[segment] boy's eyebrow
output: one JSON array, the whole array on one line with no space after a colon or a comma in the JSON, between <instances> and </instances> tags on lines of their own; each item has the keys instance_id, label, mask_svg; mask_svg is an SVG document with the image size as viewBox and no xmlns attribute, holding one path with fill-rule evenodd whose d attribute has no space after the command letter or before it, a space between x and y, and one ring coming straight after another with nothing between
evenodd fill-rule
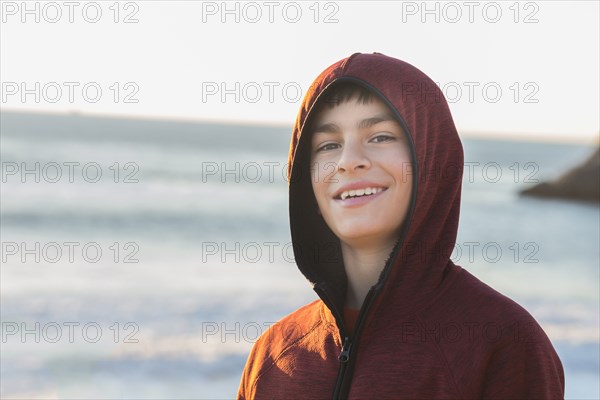
<instances>
[{"instance_id":1,"label":"boy's eyebrow","mask_svg":"<svg viewBox=\"0 0 600 400\"><path fill-rule=\"evenodd\" d=\"M397 122L395 117L389 113L385 113L361 120L357 127L360 129L365 129L373 126L379 123L388 121ZM340 131L340 128L334 123L325 123L318 126L313 130L314 134L323 133L336 133Z\"/></svg>"},{"instance_id":2,"label":"boy's eyebrow","mask_svg":"<svg viewBox=\"0 0 600 400\"><path fill-rule=\"evenodd\" d=\"M386 122L390 121L393 122L397 122L396 121L395 117L388 113L383 114L379 115L369 118L365 119L360 122L358 127L362 129L370 127L382 122Z\"/></svg>"}]
</instances>

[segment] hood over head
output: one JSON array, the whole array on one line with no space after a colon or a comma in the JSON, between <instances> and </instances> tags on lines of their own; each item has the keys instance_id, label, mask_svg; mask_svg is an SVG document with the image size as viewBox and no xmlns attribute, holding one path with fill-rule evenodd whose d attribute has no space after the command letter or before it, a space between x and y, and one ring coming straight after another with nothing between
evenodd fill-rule
<instances>
[{"instance_id":1,"label":"hood over head","mask_svg":"<svg viewBox=\"0 0 600 400\"><path fill-rule=\"evenodd\" d=\"M393 111L408 137L411 145L413 165L413 185L410 206L398 241L374 289L377 294L376 305L393 303L395 313L404 313L417 310L429 302L442 281L446 270L453 265L450 259L455 243L459 219L460 199L463 170L463 149L446 100L436 83L418 69L403 61L378 53L368 54L356 53L331 65L318 76L304 97L293 131L288 160L289 204L291 234L296 262L300 270L310 282L327 295L330 303L340 311L344 305L347 283L339 240L328 227L319 212L311 184L310 163L310 133L307 128L315 104L321 95L334 83L351 81L370 89Z\"/></svg>"}]
</instances>

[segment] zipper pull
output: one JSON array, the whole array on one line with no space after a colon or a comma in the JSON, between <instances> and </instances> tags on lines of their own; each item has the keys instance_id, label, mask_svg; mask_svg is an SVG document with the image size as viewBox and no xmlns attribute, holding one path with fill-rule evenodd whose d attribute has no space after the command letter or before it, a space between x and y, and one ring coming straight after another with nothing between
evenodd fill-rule
<instances>
[{"instance_id":1,"label":"zipper pull","mask_svg":"<svg viewBox=\"0 0 600 400\"><path fill-rule=\"evenodd\" d=\"M345 363L348 362L350 355L351 344L350 339L349 337L345 337L342 349L340 354L338 358L341 363Z\"/></svg>"}]
</instances>

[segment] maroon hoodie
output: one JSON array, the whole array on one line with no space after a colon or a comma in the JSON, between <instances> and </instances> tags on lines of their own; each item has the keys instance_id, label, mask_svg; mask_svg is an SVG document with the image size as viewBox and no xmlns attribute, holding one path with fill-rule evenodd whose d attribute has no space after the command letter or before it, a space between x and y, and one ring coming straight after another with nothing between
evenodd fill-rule
<instances>
[{"instance_id":1,"label":"maroon hoodie","mask_svg":"<svg viewBox=\"0 0 600 400\"><path fill-rule=\"evenodd\" d=\"M322 399L333 398L372 399L396 398L411 399L509 399L564 398L564 374L560 360L546 335L532 316L518 304L493 289L450 260L457 234L463 166L463 149L447 104L437 85L418 69L404 62L379 53L367 54L357 53L330 66L312 84L303 101L294 129L290 148L288 177L291 232L296 262L300 270L312 284L320 299L303 307L284 318L264 333L254 345L243 373L238 395L239 399ZM413 186L411 204L400 238L386 263L378 281L367 294L353 330L347 328L343 316L346 282L339 241L319 216L310 181L310 141L303 129L317 98L331 83L346 80L361 84L375 92L395 113L411 142L413 162Z\"/></svg>"}]
</instances>

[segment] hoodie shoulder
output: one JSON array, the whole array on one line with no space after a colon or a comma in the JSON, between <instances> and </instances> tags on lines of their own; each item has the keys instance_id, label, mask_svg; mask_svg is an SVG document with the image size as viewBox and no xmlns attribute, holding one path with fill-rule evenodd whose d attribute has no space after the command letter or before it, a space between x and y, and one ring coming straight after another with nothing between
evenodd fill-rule
<instances>
[{"instance_id":1,"label":"hoodie shoulder","mask_svg":"<svg viewBox=\"0 0 600 400\"><path fill-rule=\"evenodd\" d=\"M455 266L455 278L418 314L426 324L438 324L472 326L471 330L475 329L479 330L479 337L488 343L498 343L528 340L549 340L533 316L522 306L510 298L483 282L463 268Z\"/></svg>"},{"instance_id":2,"label":"hoodie shoulder","mask_svg":"<svg viewBox=\"0 0 600 400\"><path fill-rule=\"evenodd\" d=\"M255 343L247 360L242 376L238 393L238 399L260 397L260 393L272 396L282 390L289 391L290 385L298 380L292 378L299 374L306 375L323 369L322 356L329 353L325 348L337 346L334 333L335 329L326 320L323 315L323 304L319 299L304 306L284 317L265 331ZM302 365L297 360L303 360Z\"/></svg>"},{"instance_id":3,"label":"hoodie shoulder","mask_svg":"<svg viewBox=\"0 0 600 400\"><path fill-rule=\"evenodd\" d=\"M533 317L528 311L515 301L485 283L461 267L461 270L458 278L454 283L453 287L449 288L449 293L455 300L455 307L460 307L462 311L474 316L485 316L491 322L499 324L514 323L520 321L535 321Z\"/></svg>"},{"instance_id":4,"label":"hoodie shoulder","mask_svg":"<svg viewBox=\"0 0 600 400\"><path fill-rule=\"evenodd\" d=\"M502 294L461 268L458 276L446 290L419 314L425 334L435 342L458 386L464 389L463 395L481 398L562 398L564 394L564 373L562 364L547 335L532 315L515 301Z\"/></svg>"}]
</instances>

